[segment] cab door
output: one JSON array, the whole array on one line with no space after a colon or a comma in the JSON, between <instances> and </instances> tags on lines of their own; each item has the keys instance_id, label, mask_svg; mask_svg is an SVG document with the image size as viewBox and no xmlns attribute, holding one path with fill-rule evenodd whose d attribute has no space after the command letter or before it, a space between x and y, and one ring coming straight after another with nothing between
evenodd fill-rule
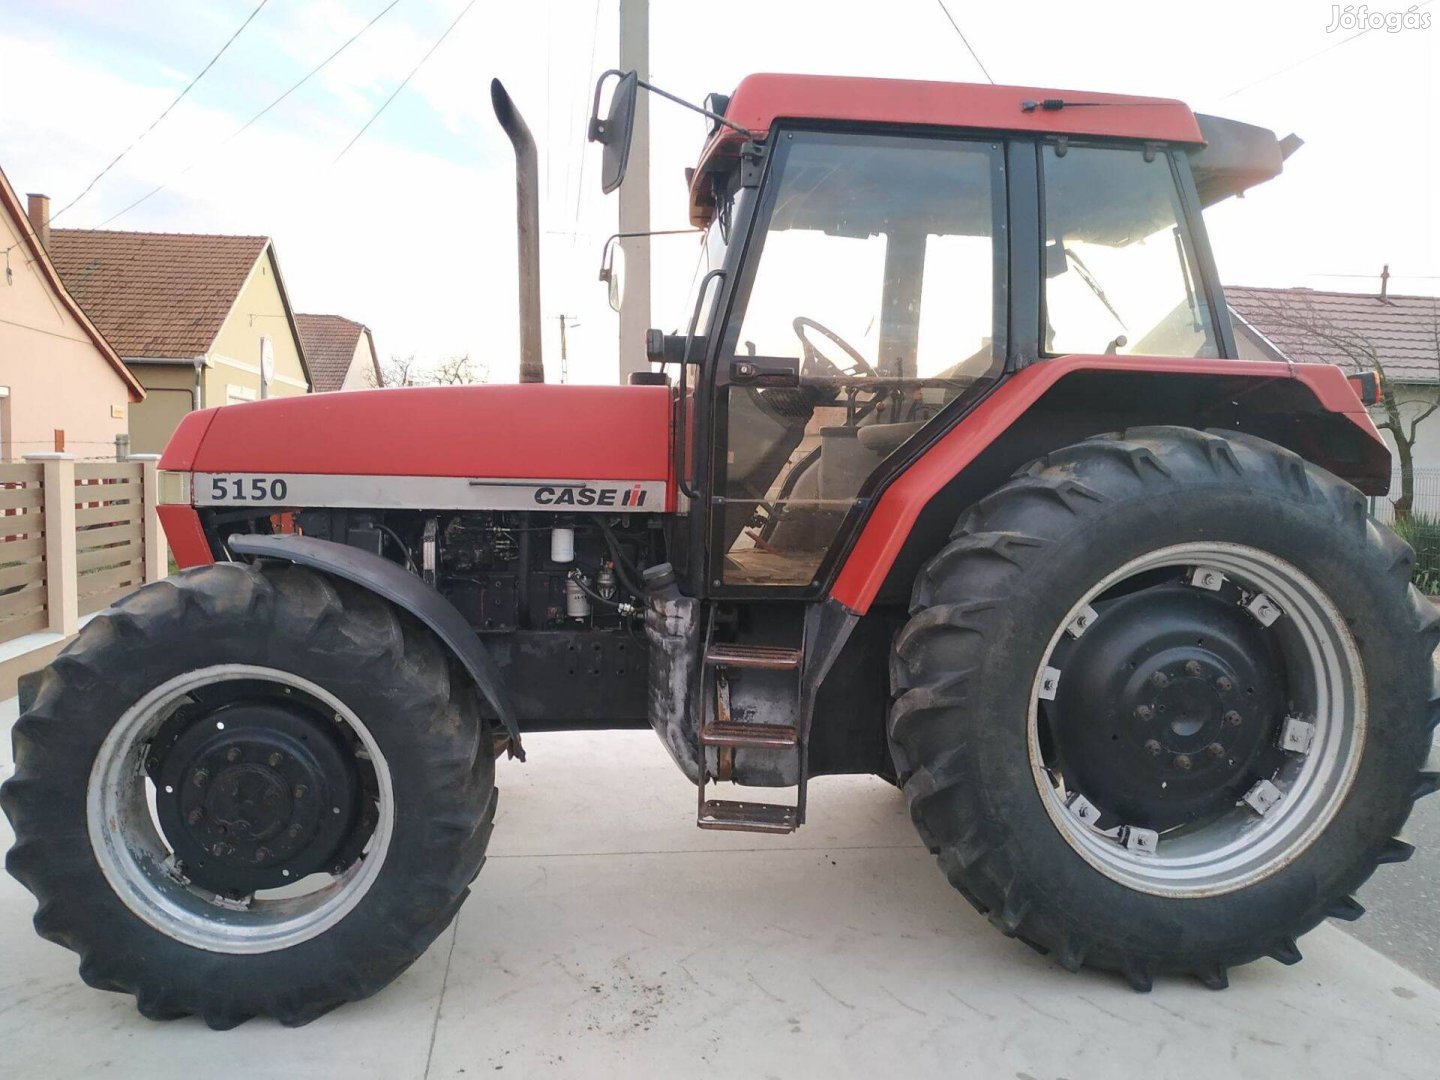
<instances>
[{"instance_id":1,"label":"cab door","mask_svg":"<svg viewBox=\"0 0 1440 1080\"><path fill-rule=\"evenodd\" d=\"M724 332L710 369L713 415L707 559L710 592L808 591L818 586L873 476L941 414L978 395L1003 370L1006 272L1004 151L999 141L947 136L783 129L777 132Z\"/></svg>"}]
</instances>

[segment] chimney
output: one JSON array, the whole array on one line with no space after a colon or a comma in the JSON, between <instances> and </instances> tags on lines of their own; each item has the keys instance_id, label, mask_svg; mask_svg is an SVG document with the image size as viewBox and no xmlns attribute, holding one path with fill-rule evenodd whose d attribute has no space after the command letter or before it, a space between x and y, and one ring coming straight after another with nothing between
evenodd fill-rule
<instances>
[{"instance_id":1,"label":"chimney","mask_svg":"<svg viewBox=\"0 0 1440 1080\"><path fill-rule=\"evenodd\" d=\"M1382 273L1380 277L1381 285L1379 297L1381 302L1388 302L1388 283L1390 276L1388 264L1385 264L1382 269Z\"/></svg>"},{"instance_id":2,"label":"chimney","mask_svg":"<svg viewBox=\"0 0 1440 1080\"><path fill-rule=\"evenodd\" d=\"M31 193L27 195L27 214L32 228L42 245L48 248L50 233L49 223L50 215L50 200L47 195Z\"/></svg>"}]
</instances>

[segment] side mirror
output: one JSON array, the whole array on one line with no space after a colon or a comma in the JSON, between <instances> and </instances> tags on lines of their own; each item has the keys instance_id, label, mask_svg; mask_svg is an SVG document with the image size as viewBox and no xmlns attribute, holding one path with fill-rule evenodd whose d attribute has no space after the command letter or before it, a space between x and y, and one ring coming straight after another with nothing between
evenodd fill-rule
<instances>
[{"instance_id":1,"label":"side mirror","mask_svg":"<svg viewBox=\"0 0 1440 1080\"><path fill-rule=\"evenodd\" d=\"M588 132L589 141L600 143L604 149L601 174L603 193L608 194L618 188L625 177L633 132L638 89L638 76L635 71L625 72L614 69L604 72L597 81ZM600 102L605 83L612 75L619 78L611 95L608 113L604 119L600 119Z\"/></svg>"},{"instance_id":2,"label":"side mirror","mask_svg":"<svg viewBox=\"0 0 1440 1080\"><path fill-rule=\"evenodd\" d=\"M625 257L623 248L617 242L613 236L607 243L602 258L602 263L598 279L607 285L607 299L611 309L619 313L623 298Z\"/></svg>"}]
</instances>

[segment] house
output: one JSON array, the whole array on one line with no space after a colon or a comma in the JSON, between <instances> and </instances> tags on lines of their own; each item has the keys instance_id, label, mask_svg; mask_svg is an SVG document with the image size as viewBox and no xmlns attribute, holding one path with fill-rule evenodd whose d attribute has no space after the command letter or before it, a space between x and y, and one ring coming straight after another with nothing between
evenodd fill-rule
<instances>
[{"instance_id":1,"label":"house","mask_svg":"<svg viewBox=\"0 0 1440 1080\"><path fill-rule=\"evenodd\" d=\"M315 393L380 387L382 382L381 373L371 331L361 323L336 315L299 313L295 317L305 357L313 380L312 387Z\"/></svg>"},{"instance_id":2,"label":"house","mask_svg":"<svg viewBox=\"0 0 1440 1080\"><path fill-rule=\"evenodd\" d=\"M185 413L200 408L310 392L311 379L274 248L269 237L112 231L84 229L50 229L41 213L32 220L67 288L145 388L146 399L130 411L129 435L132 452L159 452Z\"/></svg>"},{"instance_id":3,"label":"house","mask_svg":"<svg viewBox=\"0 0 1440 1080\"><path fill-rule=\"evenodd\" d=\"M1399 404L1402 421L1407 425L1416 420L1413 454L1416 470L1434 470L1436 496L1440 499L1440 411L1426 415L1440 400L1440 297L1393 295L1383 286L1379 294L1325 291L1306 288L1225 288L1240 358L1333 363L1353 372L1379 369ZM1371 409L1378 425L1386 420L1382 407ZM1395 449L1394 435L1384 430L1386 441Z\"/></svg>"},{"instance_id":4,"label":"house","mask_svg":"<svg viewBox=\"0 0 1440 1080\"><path fill-rule=\"evenodd\" d=\"M28 211L0 170L0 320L0 459L13 462L30 453L62 449L81 458L115 458L117 437L126 433L130 412L146 399L144 389L66 288L42 241L29 226ZM32 204L44 196L29 196Z\"/></svg>"}]
</instances>

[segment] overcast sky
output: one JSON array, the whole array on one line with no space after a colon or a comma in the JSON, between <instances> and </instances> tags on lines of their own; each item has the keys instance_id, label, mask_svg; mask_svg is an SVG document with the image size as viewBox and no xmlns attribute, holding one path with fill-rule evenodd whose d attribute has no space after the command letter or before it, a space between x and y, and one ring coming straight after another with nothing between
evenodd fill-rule
<instances>
[{"instance_id":1,"label":"overcast sky","mask_svg":"<svg viewBox=\"0 0 1440 1080\"><path fill-rule=\"evenodd\" d=\"M229 135L386 7L390 0L271 0L179 107L57 224L94 228L162 182L168 186L108 226L163 231L264 233L274 238L295 309L342 314L369 324L382 355L415 353L424 360L466 352L487 363L496 382L516 377L512 157L489 108L488 80L497 75L507 83L541 144L547 365L558 375L557 314L580 320L570 335L572 381L614 381L616 321L595 278L601 242L615 227L615 202L598 194L597 152L582 143L593 78L616 61L617 0L477 1L384 114L341 159L336 156L462 10L468 0L402 0L322 72L237 138ZM1299 133L1307 142L1279 180L1207 213L1223 280L1232 284L1372 290L1388 261L1395 292L1440 294L1440 220L1435 141L1440 132L1440 28L1372 31L1342 45L1329 3L1220 0L1183 8L1138 0L1036 0L1012 5L948 0L952 12L997 83L1175 96L1197 109ZM256 0L0 0L0 163L19 192L48 192L58 210L149 124L254 8ZM691 99L730 89L748 71L782 71L981 81L983 76L933 0L731 0L722 4L652 0L652 80ZM653 105L654 228L686 226L683 170L697 156L705 121L659 100ZM681 325L696 248L689 237L656 239L654 323L669 330Z\"/></svg>"}]
</instances>

